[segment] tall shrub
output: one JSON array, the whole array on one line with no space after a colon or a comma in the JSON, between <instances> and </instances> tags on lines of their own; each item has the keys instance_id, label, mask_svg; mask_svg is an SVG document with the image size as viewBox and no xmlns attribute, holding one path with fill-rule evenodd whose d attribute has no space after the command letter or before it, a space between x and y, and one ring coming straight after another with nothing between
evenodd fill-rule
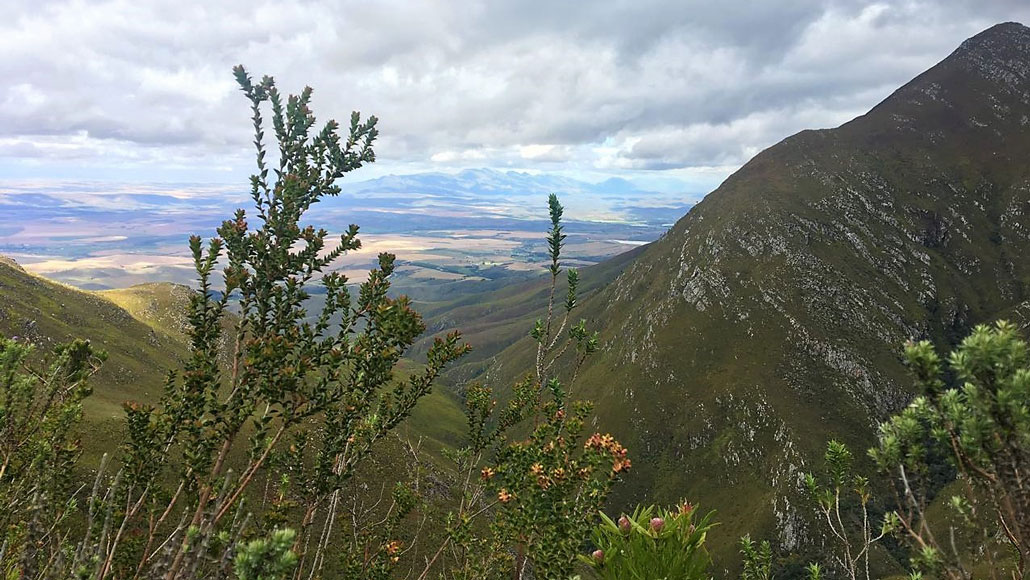
<instances>
[{"instance_id":1,"label":"tall shrub","mask_svg":"<svg viewBox=\"0 0 1030 580\"><path fill-rule=\"evenodd\" d=\"M234 76L251 107L257 168L250 180L253 214L238 209L206 244L198 235L189 238L199 289L192 297L188 313L190 350L181 370L170 374L157 404L126 403L128 438L118 471L108 480L102 471L86 504L83 535L47 534L48 565L40 577L137 578L191 579L227 577L234 573L242 577L319 576L339 529L335 525L341 487L430 390L443 367L467 351L457 332L435 340L423 367L400 379L395 373L397 363L426 327L406 298L389 295L395 256L384 253L354 294L346 277L330 268L342 254L361 248L355 224L334 240L326 230L302 224L306 212L322 199L339 194L338 178L375 160L376 117L363 120L355 111L344 130L332 119L317 130L310 106L311 88L284 98L270 76L255 83L242 67L235 67ZM273 162L267 159L264 113L271 111L271 132L278 147ZM60 368L61 385L85 373L89 367L83 363L74 371ZM325 304L311 313L310 288L320 285ZM18 350L4 342L2 365L18 364ZM78 362L91 360L81 344L62 353ZM263 489L274 489L263 507L245 505ZM272 457L291 457L287 470L269 472ZM277 562L275 574L260 571L258 562ZM386 541L373 548L387 554L393 547ZM221 356L226 343L232 353L227 365ZM26 390L17 380L10 392ZM16 423L34 415L19 413Z\"/></svg>"}]
</instances>

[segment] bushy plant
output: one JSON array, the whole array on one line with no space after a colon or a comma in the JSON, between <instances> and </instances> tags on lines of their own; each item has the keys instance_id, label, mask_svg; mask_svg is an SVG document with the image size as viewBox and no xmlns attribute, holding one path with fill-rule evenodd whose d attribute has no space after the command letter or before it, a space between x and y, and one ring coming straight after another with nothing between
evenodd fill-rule
<instances>
[{"instance_id":1,"label":"bushy plant","mask_svg":"<svg viewBox=\"0 0 1030 580\"><path fill-rule=\"evenodd\" d=\"M453 453L461 476L457 483L459 508L446 515L447 537L427 564L420 578L428 578L433 564L444 558L444 577L474 579L523 577L567 579L575 568L576 559L615 480L630 468L627 450L610 435L598 433L585 436L585 422L593 409L589 402L572 400L567 392L584 360L597 349L597 335L586 330L584 321L572 324L572 315L578 304L578 271L567 271L564 305L557 305L558 278L562 271L561 253L565 238L562 221L563 209L555 194L548 199L551 227L546 236L549 258L550 289L545 318L538 320L530 333L537 346L534 371L514 387L506 405L499 408L492 389L480 384L469 385L465 394L470 445ZM519 440L516 435L528 432L528 437Z\"/></svg>"},{"instance_id":2,"label":"bushy plant","mask_svg":"<svg viewBox=\"0 0 1030 580\"><path fill-rule=\"evenodd\" d=\"M688 580L710 578L709 569L712 562L705 544L708 531L716 525L712 520L714 511L698 518L695 506L685 502L681 505L670 509L652 506L639 506L629 515L621 515L617 522L602 513L602 523L595 527L591 543L597 548L589 555L579 555L580 560L589 565L598 577L608 580L638 579L643 580L676 579Z\"/></svg>"},{"instance_id":3,"label":"bushy plant","mask_svg":"<svg viewBox=\"0 0 1030 580\"><path fill-rule=\"evenodd\" d=\"M739 549L742 569L741 571L740 580L771 580L777 577L775 570L773 551L769 540L756 541L752 540L749 534L740 538ZM782 564L779 572L780 577L791 578L800 577L801 572L807 580L819 580L822 576L822 570L818 563L808 563L802 571L790 570L782 570Z\"/></svg>"},{"instance_id":4,"label":"bushy plant","mask_svg":"<svg viewBox=\"0 0 1030 580\"><path fill-rule=\"evenodd\" d=\"M93 349L88 342L79 340L54 348L48 360L38 364L33 359L34 346L0 337L0 534L0 570L6 578L15 573L32 576L61 554L54 554L46 549L48 537L61 533L60 527L75 510L74 485L75 464L81 452L81 444L75 431L82 415L82 401L93 392L87 380L98 371L107 355Z\"/></svg>"},{"instance_id":5,"label":"bushy plant","mask_svg":"<svg viewBox=\"0 0 1030 580\"><path fill-rule=\"evenodd\" d=\"M745 535L740 540L740 553L742 560L742 569L740 580L772 580L772 550L768 539L757 543L751 539L750 535Z\"/></svg>"},{"instance_id":6,"label":"bushy plant","mask_svg":"<svg viewBox=\"0 0 1030 580\"><path fill-rule=\"evenodd\" d=\"M895 513L888 513L878 525L870 522L870 504L872 497L868 478L853 473L853 457L847 446L834 439L828 443L824 457L826 468L826 479L822 482L811 473L805 474L805 485L817 504L821 519L826 522L832 540L838 547L832 554L833 562L852 580L863 578L870 579L870 553L874 546L895 530L898 524ZM851 499L855 500L857 516L853 521L846 504L841 505Z\"/></svg>"},{"instance_id":7,"label":"bushy plant","mask_svg":"<svg viewBox=\"0 0 1030 580\"><path fill-rule=\"evenodd\" d=\"M428 353L426 367L403 381L394 381L394 368L425 327L407 298L388 296L395 257L383 253L354 298L345 276L328 269L341 254L361 247L353 224L332 244L326 230L300 225L305 212L324 197L339 194L338 178L375 159L372 146L377 136L375 116L362 123L358 113L352 114L346 138L340 137L335 120L314 133L315 118L309 107L311 88L284 100L270 76L255 84L241 66L234 74L252 109L258 168L250 184L258 224L253 228L242 209L222 225L205 250L199 237L190 238L200 289L193 299L190 317L191 356L180 377L172 377L158 406L134 405L127 407L131 439L126 460L126 489L131 499L122 524L140 517L158 523L178 505L186 507L188 524L202 539L191 546L186 537L173 529L171 541L160 540L161 550L152 553L162 529L150 524L141 557L173 577L183 570L204 568L205 550L226 526L231 527L246 490L262 476L288 486L271 500L290 502L284 509L300 511L294 550L300 554L299 571L310 565L320 570L330 541L338 492L380 440L410 414L418 400L428 394L442 367L465 352L457 333L436 340ZM228 370L219 363L219 346L230 297L235 298L237 312L229 338L234 353ZM265 149L262 107L271 107L273 132L278 145L278 163L270 178ZM156 495L160 466L178 465L179 488L166 495ZM308 322L308 285L318 281L324 289L324 305L313 322ZM287 477L265 471L272 456L286 453L295 460ZM222 293L216 298L212 293L211 276L219 262L224 263ZM230 454L243 450L247 458L230 471ZM279 521L254 522L265 531ZM310 540L317 522L318 534L313 545Z\"/></svg>"},{"instance_id":8,"label":"bushy plant","mask_svg":"<svg viewBox=\"0 0 1030 580\"><path fill-rule=\"evenodd\" d=\"M881 426L879 445L869 453L891 484L897 501L896 522L913 555L912 562L918 573L954 578L969 578L975 569L989 569L990 573L1007 576L1006 554L996 555L996 537L1001 537L1015 560L1013 577L1024 578L1030 573L1030 444L1030 349L1015 325L1002 321L991 326L979 325L947 359L947 367L956 382L953 387L946 381L945 364L928 341L908 343L904 352L921 394L903 411ZM953 517L951 521L932 521L928 510L942 484L935 480L934 468L942 461L948 462L958 477L958 492L945 502ZM956 539L964 531L981 555L974 558Z\"/></svg>"}]
</instances>

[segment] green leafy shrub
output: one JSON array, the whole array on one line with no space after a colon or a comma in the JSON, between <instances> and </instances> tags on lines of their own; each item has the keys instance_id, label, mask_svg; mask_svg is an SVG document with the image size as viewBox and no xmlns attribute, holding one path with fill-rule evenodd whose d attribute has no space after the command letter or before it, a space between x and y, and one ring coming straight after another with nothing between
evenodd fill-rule
<instances>
[{"instance_id":1,"label":"green leafy shrub","mask_svg":"<svg viewBox=\"0 0 1030 580\"><path fill-rule=\"evenodd\" d=\"M921 393L905 410L881 425L879 446L869 451L881 472L891 484L898 503L894 516L902 538L910 548L916 573L951 578L969 578L975 569L983 573L1024 578L1030 573L1030 435L1030 349L1015 325L1002 321L991 326L979 325L946 360L956 384L951 387L945 379L945 365L928 341L907 344L904 352ZM931 515L930 506L942 486L935 476L935 468L942 460L949 463L958 479L957 493L945 501L951 517L948 521ZM999 552L996 538L1001 538L1009 553ZM975 550L963 550L962 538L973 543ZM1005 563L1014 555L1014 567Z\"/></svg>"},{"instance_id":2,"label":"green leafy shrub","mask_svg":"<svg viewBox=\"0 0 1030 580\"><path fill-rule=\"evenodd\" d=\"M81 452L81 444L74 431L82 416L82 401L93 392L87 380L98 371L107 355L93 349L88 342L80 340L56 347L47 361L36 365L32 359L34 346L0 337L0 535L0 573L33 576L53 556L47 549L47 541L76 509L76 503L72 493L77 483L73 478L75 464Z\"/></svg>"},{"instance_id":3,"label":"green leafy shrub","mask_svg":"<svg viewBox=\"0 0 1030 580\"><path fill-rule=\"evenodd\" d=\"M578 272L567 271L564 304L557 304L558 278L562 271L560 258L565 236L562 223L563 208L553 193L547 202L552 225L546 236L549 256L550 289L545 318L537 321L530 333L538 347L533 372L514 386L506 405L499 407L492 388L477 384L469 385L465 394L470 445L451 454L457 462L458 509L446 514L447 537L427 564L419 578L428 578L434 563L444 558L443 577L471 579L526 577L566 580L573 573L578 555L614 482L631 467L627 450L610 435L598 433L585 436L585 426L593 407L589 402L572 400L567 390L574 382L580 365L597 347L597 335L586 330L584 322L572 323L572 315L578 305ZM528 433L527 437L519 439L517 434Z\"/></svg>"},{"instance_id":4,"label":"green leafy shrub","mask_svg":"<svg viewBox=\"0 0 1030 580\"><path fill-rule=\"evenodd\" d=\"M101 578L115 562L114 553L122 537L135 526L144 530L139 568L159 570L168 577L218 568L223 533L239 534L238 523L247 521L241 504L255 482L276 483L265 514L256 514L250 523L267 534L289 517L295 530L299 570L320 573L332 539L340 490L378 443L400 423L429 391L444 366L467 351L457 333L434 340L423 369L397 381L394 367L426 327L406 297L389 296L395 256L383 253L354 297L345 277L330 267L344 253L361 247L353 224L334 242L326 230L301 224L305 213L323 198L339 194L338 178L375 160L376 117L363 121L353 112L345 137L332 119L318 131L310 108L311 88L284 99L270 76L255 83L241 66L233 70L238 84L251 105L258 171L250 178L255 224L241 208L205 246L197 235L190 239L200 291L194 295L189 316L191 355L180 375L170 377L158 406L127 404L130 440L125 461L123 492L129 497L111 547L105 547ZM280 152L274 169L267 164L262 109L270 108L272 131ZM237 310L227 337L233 353L227 369L220 363L220 346L231 297ZM309 323L309 286L317 282L324 288L324 306ZM166 519L184 509L193 540ZM267 468L277 456L292 458L283 473L270 473ZM222 264L222 293L212 293L212 274ZM161 490L173 465L178 469L172 488Z\"/></svg>"},{"instance_id":5,"label":"green leafy shrub","mask_svg":"<svg viewBox=\"0 0 1030 580\"><path fill-rule=\"evenodd\" d=\"M870 579L870 554L873 547L894 531L898 525L895 513L887 513L878 526L870 520L869 508L872 497L868 478L853 473L853 459L850 450L841 442L833 440L828 443L824 458L826 466L826 481L820 481L812 473L805 474L805 485L817 504L821 520L825 521L831 534L830 538L836 545L838 549L832 553L833 562L851 579L863 578ZM851 499L855 500L854 517L849 512L848 506Z\"/></svg>"},{"instance_id":6,"label":"green leafy shrub","mask_svg":"<svg viewBox=\"0 0 1030 580\"><path fill-rule=\"evenodd\" d=\"M772 576L772 553L771 546L768 540L757 542L753 541L749 535L744 535L740 541L740 553L742 560L742 569L740 580L771 580Z\"/></svg>"},{"instance_id":7,"label":"green leafy shrub","mask_svg":"<svg viewBox=\"0 0 1030 580\"><path fill-rule=\"evenodd\" d=\"M716 525L712 520L714 512L710 512L701 518L697 518L697 509L688 502L673 509L658 508L654 506L637 507L631 515L622 515L617 522L602 513L602 523L595 527L591 538L596 550L589 555L580 555L579 559L590 566L598 577L608 580L638 579L642 580L677 579L687 580L709 578L709 568L712 562L705 544L708 531Z\"/></svg>"},{"instance_id":8,"label":"green leafy shrub","mask_svg":"<svg viewBox=\"0 0 1030 580\"><path fill-rule=\"evenodd\" d=\"M235 574L239 580L283 580L289 577L297 566L298 557L291 549L296 537L296 532L290 529L273 530L269 538L256 539L242 545L236 554L233 562Z\"/></svg>"}]
</instances>

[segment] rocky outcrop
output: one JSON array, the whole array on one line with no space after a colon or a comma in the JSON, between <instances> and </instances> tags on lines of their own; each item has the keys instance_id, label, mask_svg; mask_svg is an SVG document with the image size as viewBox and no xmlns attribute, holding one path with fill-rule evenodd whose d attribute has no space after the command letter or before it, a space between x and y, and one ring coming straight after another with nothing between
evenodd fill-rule
<instances>
[{"instance_id":1,"label":"rocky outcrop","mask_svg":"<svg viewBox=\"0 0 1030 580\"><path fill-rule=\"evenodd\" d=\"M8 266L24 273L24 270L13 258L0 254L0 265Z\"/></svg>"}]
</instances>

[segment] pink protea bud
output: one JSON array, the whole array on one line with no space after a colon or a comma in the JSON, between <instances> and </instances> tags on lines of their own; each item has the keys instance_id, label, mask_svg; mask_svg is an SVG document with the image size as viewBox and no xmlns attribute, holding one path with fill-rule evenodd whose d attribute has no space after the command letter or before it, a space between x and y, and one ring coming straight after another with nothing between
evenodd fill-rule
<instances>
[{"instance_id":1,"label":"pink protea bud","mask_svg":"<svg viewBox=\"0 0 1030 580\"><path fill-rule=\"evenodd\" d=\"M627 516L624 515L619 518L618 523L619 529L624 532L628 533L631 529L631 522Z\"/></svg>"},{"instance_id":2,"label":"pink protea bud","mask_svg":"<svg viewBox=\"0 0 1030 580\"><path fill-rule=\"evenodd\" d=\"M653 531L658 532L664 527L665 523L663 519L659 517L655 517L650 520L650 525Z\"/></svg>"},{"instance_id":3,"label":"pink protea bud","mask_svg":"<svg viewBox=\"0 0 1030 580\"><path fill-rule=\"evenodd\" d=\"M694 508L693 504L685 501L680 507L680 514L685 516L689 516L692 512Z\"/></svg>"},{"instance_id":4,"label":"pink protea bud","mask_svg":"<svg viewBox=\"0 0 1030 580\"><path fill-rule=\"evenodd\" d=\"M598 549L592 553L592 557L597 564L603 563L604 559L604 554L603 550Z\"/></svg>"}]
</instances>

